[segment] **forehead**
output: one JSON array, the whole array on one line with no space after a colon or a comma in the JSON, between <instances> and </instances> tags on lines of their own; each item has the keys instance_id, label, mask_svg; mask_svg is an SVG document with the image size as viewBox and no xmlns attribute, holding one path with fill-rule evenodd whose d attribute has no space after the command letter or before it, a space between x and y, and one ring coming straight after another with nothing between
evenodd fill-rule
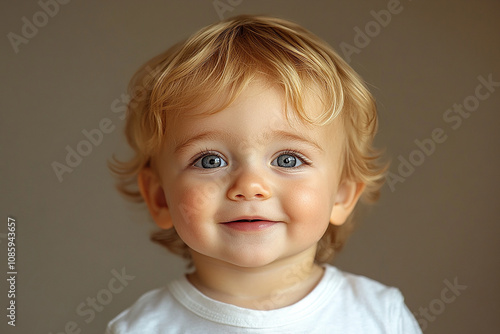
<instances>
[{"instance_id":1,"label":"forehead","mask_svg":"<svg viewBox=\"0 0 500 334\"><path fill-rule=\"evenodd\" d=\"M285 96L280 88L263 80L254 80L248 84L231 104L221 110L219 106L227 100L227 96L219 97L213 97L197 108L177 114L167 132L167 145L172 150L189 140L195 139L235 141L241 140L250 141L256 145L263 145L277 139L295 141L305 140L311 142L321 150L326 150L329 146L338 144L342 134L342 127L337 119L326 125L314 125L300 118L291 103L285 103ZM310 95L304 97L304 104L309 117L313 118L322 113L322 105Z\"/></svg>"}]
</instances>

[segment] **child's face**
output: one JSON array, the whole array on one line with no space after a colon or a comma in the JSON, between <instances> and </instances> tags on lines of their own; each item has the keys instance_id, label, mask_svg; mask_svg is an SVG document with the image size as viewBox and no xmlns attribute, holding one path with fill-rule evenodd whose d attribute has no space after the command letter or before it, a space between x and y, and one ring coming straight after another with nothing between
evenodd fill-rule
<instances>
[{"instance_id":1,"label":"child's face","mask_svg":"<svg viewBox=\"0 0 500 334\"><path fill-rule=\"evenodd\" d=\"M280 91L259 81L253 81L229 107L213 115L192 117L182 116L178 120L155 163L159 178L142 176L142 192L151 194L145 196L154 219L162 228L168 228L173 224L182 240L194 251L192 255L245 267L257 267L306 253L314 254L317 243L324 233L331 219L337 224L342 224L357 200L356 185L351 182L340 182L341 168L341 150L343 135L339 119L326 126L307 125L297 120L287 121L283 109L283 99ZM310 102L311 112L317 112L320 106Z\"/></svg>"}]
</instances>

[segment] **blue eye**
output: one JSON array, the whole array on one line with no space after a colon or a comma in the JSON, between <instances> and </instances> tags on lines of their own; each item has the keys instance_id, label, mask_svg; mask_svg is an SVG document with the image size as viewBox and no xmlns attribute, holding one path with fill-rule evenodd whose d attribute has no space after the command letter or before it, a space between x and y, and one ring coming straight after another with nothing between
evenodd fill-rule
<instances>
[{"instance_id":1,"label":"blue eye","mask_svg":"<svg viewBox=\"0 0 500 334\"><path fill-rule=\"evenodd\" d=\"M276 158L271 164L279 167L290 168L297 167L303 164L303 162L297 157L291 154L282 154Z\"/></svg>"},{"instance_id":2,"label":"blue eye","mask_svg":"<svg viewBox=\"0 0 500 334\"><path fill-rule=\"evenodd\" d=\"M193 166L206 169L210 169L215 168L227 166L227 163L220 156L213 154L209 154L204 156L197 160L195 164Z\"/></svg>"}]
</instances>

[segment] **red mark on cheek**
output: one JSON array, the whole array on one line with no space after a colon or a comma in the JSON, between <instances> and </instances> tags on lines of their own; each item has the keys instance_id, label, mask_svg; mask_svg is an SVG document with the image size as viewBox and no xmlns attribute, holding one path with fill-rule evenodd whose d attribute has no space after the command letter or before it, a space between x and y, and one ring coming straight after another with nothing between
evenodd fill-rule
<instances>
[{"instance_id":1,"label":"red mark on cheek","mask_svg":"<svg viewBox=\"0 0 500 334\"><path fill-rule=\"evenodd\" d=\"M178 221L180 219L187 224L193 223L203 210L203 209L206 204L206 200L201 196L200 192L195 189L184 190L177 189L173 191L175 193L174 197L176 197L173 203L173 207L170 207L171 213L174 219Z\"/></svg>"},{"instance_id":2,"label":"red mark on cheek","mask_svg":"<svg viewBox=\"0 0 500 334\"><path fill-rule=\"evenodd\" d=\"M290 213L290 215L297 217L301 217L305 218L310 217L316 215L318 211L324 204L324 200L321 195L317 188L309 187L294 187L293 191L287 192L283 195L284 197L282 201L283 206L285 206Z\"/></svg>"},{"instance_id":3,"label":"red mark on cheek","mask_svg":"<svg viewBox=\"0 0 500 334\"><path fill-rule=\"evenodd\" d=\"M196 219L197 216L204 215L213 210L213 208L217 206L217 199L221 192L221 188L215 182L209 182L201 185L192 185L190 186L186 185L178 186L173 192L176 198L177 206L183 218L187 222L191 222Z\"/></svg>"}]
</instances>

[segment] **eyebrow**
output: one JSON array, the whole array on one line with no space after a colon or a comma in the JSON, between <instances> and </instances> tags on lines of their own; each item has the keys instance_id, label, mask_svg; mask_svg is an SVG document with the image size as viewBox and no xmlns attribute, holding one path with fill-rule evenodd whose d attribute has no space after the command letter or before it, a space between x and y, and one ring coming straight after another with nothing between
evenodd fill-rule
<instances>
[{"instance_id":1,"label":"eyebrow","mask_svg":"<svg viewBox=\"0 0 500 334\"><path fill-rule=\"evenodd\" d=\"M281 130L273 131L258 135L257 138L263 143L273 140L285 140L302 143L313 147L320 152L325 152L318 143L312 139L298 134ZM181 152L198 141L206 140L219 141L234 141L238 140L226 132L218 131L208 131L197 134L192 137L180 140L175 146L174 153L176 154Z\"/></svg>"},{"instance_id":2,"label":"eyebrow","mask_svg":"<svg viewBox=\"0 0 500 334\"><path fill-rule=\"evenodd\" d=\"M176 144L174 151L175 155L176 154L184 150L198 141L207 140L230 140L230 136L225 132L217 131L209 131L207 132L203 132L191 137L180 140L180 142Z\"/></svg>"},{"instance_id":3,"label":"eyebrow","mask_svg":"<svg viewBox=\"0 0 500 334\"><path fill-rule=\"evenodd\" d=\"M287 140L295 142L300 142L310 146L312 146L316 149L322 152L323 152L323 150L319 144L311 138L309 138L305 136L294 133L281 130L277 130L269 133L264 134L263 138L267 141L268 140L278 139Z\"/></svg>"}]
</instances>

